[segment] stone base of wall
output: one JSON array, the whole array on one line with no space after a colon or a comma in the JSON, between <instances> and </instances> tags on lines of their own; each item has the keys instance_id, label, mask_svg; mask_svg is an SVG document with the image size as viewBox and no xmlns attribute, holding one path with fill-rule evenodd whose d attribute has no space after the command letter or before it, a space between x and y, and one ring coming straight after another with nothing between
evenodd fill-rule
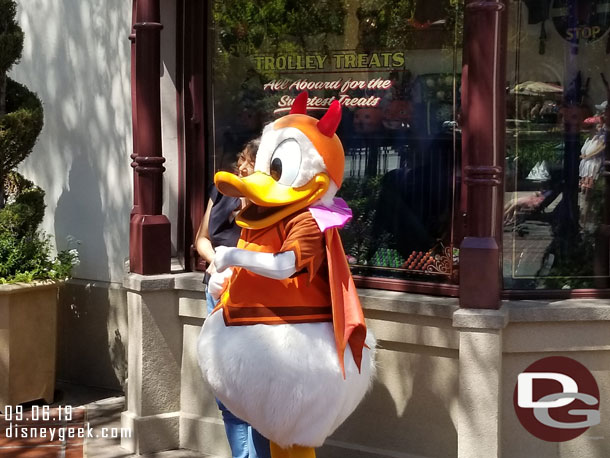
<instances>
[{"instance_id":1,"label":"stone base of wall","mask_svg":"<svg viewBox=\"0 0 610 458\"><path fill-rule=\"evenodd\" d=\"M378 339L378 375L372 389L355 412L316 453L321 458L363 458L386 457L409 458L457 457L462 458L522 458L526 456L545 458L599 458L610 456L610 435L605 434L610 423L610 407L601 401L601 424L591 428L584 435L565 443L544 442L528 433L517 420L511 401L518 374L534 361L546 356L558 354L571 357L581 362L593 372L603 396L610 388L610 301L505 302L500 310L459 309L455 299L373 290L359 290L368 325ZM165 448L174 441L181 447L216 456L230 456L222 421L214 398L202 379L196 360L196 341L206 315L200 274L187 274L147 277L129 274L124 283L128 295L130 340L128 411L124 417L127 422L145 422L147 418L179 418L178 429L165 425ZM161 430L138 428L128 449L152 451L148 445L158 443Z\"/></svg>"},{"instance_id":2,"label":"stone base of wall","mask_svg":"<svg viewBox=\"0 0 610 458\"><path fill-rule=\"evenodd\" d=\"M196 450L206 455L222 457L231 457L231 452L227 441L223 422L221 418L214 413L214 416L208 417L182 412L180 420L180 446L185 449Z\"/></svg>"},{"instance_id":3,"label":"stone base of wall","mask_svg":"<svg viewBox=\"0 0 610 458\"><path fill-rule=\"evenodd\" d=\"M180 448L179 434L180 426L180 412L174 412L156 415L142 416L138 416L128 411L122 413L121 420L121 427L130 431L131 435L129 438L121 437L121 446L135 455L153 453L168 450L172 450Z\"/></svg>"},{"instance_id":4,"label":"stone base of wall","mask_svg":"<svg viewBox=\"0 0 610 458\"><path fill-rule=\"evenodd\" d=\"M62 286L59 296L57 377L61 380L83 385L122 390L127 376L127 355L128 337L126 292L121 284L73 279Z\"/></svg>"}]
</instances>

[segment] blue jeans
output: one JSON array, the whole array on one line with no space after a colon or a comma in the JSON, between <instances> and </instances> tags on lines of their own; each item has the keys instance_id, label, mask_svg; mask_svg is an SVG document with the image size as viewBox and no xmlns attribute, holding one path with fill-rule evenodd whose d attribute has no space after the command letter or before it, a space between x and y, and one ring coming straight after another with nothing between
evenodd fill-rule
<instances>
[{"instance_id":1,"label":"blue jeans","mask_svg":"<svg viewBox=\"0 0 610 458\"><path fill-rule=\"evenodd\" d=\"M234 415L224 406L220 400L215 399L222 414L227 438L230 446L233 458L270 458L270 454L269 441L254 429L246 422L238 418ZM213 310L218 302L212 298L210 294L206 292L206 303L208 314Z\"/></svg>"}]
</instances>

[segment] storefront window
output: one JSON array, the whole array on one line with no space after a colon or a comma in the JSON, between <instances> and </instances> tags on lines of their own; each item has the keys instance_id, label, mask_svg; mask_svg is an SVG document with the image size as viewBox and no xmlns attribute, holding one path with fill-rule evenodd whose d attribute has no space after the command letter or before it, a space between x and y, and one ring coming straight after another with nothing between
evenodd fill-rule
<instances>
[{"instance_id":1,"label":"storefront window","mask_svg":"<svg viewBox=\"0 0 610 458\"><path fill-rule=\"evenodd\" d=\"M609 287L608 226L610 219L607 178L604 174L606 155L606 121L610 74L610 1L564 0L545 1L526 0L509 2L508 91L504 226L504 284L506 289L563 289Z\"/></svg>"},{"instance_id":2,"label":"storefront window","mask_svg":"<svg viewBox=\"0 0 610 458\"><path fill-rule=\"evenodd\" d=\"M458 207L461 138L456 120L460 101L461 37L463 4L452 0L297 0L223 0L212 3L212 37L213 151L208 169L210 173L228 167L243 144L259 135L264 124L287 113L296 95L305 88L310 94L309 114L320 117L333 100L340 100L343 106L342 121L337 133L344 143L346 158L343 186L339 193L353 209L354 217L341 234L354 273L369 276L402 278L447 283L457 281L457 248L460 243L453 224Z\"/></svg>"}]
</instances>

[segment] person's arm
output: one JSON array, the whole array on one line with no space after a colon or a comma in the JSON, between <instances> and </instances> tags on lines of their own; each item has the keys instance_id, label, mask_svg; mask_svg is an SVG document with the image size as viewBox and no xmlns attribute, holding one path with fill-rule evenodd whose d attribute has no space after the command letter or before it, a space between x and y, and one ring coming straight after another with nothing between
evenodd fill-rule
<instances>
[{"instance_id":1,"label":"person's arm","mask_svg":"<svg viewBox=\"0 0 610 458\"><path fill-rule=\"evenodd\" d=\"M208 202L205 213L201 221L195 240L195 247L199 255L211 266L215 256L215 251L212 245L209 234L209 221L213 203L211 199Z\"/></svg>"},{"instance_id":2,"label":"person's arm","mask_svg":"<svg viewBox=\"0 0 610 458\"><path fill-rule=\"evenodd\" d=\"M592 152L589 152L580 156L581 159L588 159L598 155L604 151L605 149L605 142L603 141L599 141L596 143L598 143L595 147Z\"/></svg>"}]
</instances>

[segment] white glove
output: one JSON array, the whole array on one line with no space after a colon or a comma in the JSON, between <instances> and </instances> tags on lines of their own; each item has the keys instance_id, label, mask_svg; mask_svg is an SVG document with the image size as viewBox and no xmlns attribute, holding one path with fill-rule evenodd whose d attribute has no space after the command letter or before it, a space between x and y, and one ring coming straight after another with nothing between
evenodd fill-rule
<instances>
[{"instance_id":1,"label":"white glove","mask_svg":"<svg viewBox=\"0 0 610 458\"><path fill-rule=\"evenodd\" d=\"M265 253L230 247L220 246L216 248L214 262L217 272L222 272L229 267L235 266L244 268L256 274L275 279L284 279L289 277L295 273L296 269L296 258L293 251L289 251L277 253Z\"/></svg>"},{"instance_id":2,"label":"white glove","mask_svg":"<svg viewBox=\"0 0 610 458\"><path fill-rule=\"evenodd\" d=\"M223 272L226 268L234 265L231 258L231 252L237 248L223 246L219 246L215 248L214 265L217 272Z\"/></svg>"},{"instance_id":3,"label":"white glove","mask_svg":"<svg viewBox=\"0 0 610 458\"><path fill-rule=\"evenodd\" d=\"M210 276L208 283L208 291L214 300L218 300L225 289L234 270L230 268L226 268L221 272L217 271Z\"/></svg>"}]
</instances>

